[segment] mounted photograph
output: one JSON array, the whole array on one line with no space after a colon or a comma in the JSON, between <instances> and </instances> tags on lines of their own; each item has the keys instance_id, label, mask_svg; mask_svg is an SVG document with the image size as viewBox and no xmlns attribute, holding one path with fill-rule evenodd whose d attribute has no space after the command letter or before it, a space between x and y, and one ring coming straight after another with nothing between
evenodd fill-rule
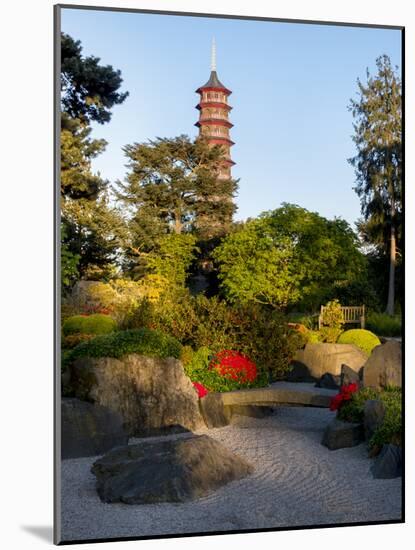
<instances>
[{"instance_id":1,"label":"mounted photograph","mask_svg":"<svg viewBox=\"0 0 415 550\"><path fill-rule=\"evenodd\" d=\"M380 524L403 522L404 422L403 336L404 300L403 27L123 9L57 5L55 9L55 201L56 205L55 488L55 544Z\"/></svg>"}]
</instances>

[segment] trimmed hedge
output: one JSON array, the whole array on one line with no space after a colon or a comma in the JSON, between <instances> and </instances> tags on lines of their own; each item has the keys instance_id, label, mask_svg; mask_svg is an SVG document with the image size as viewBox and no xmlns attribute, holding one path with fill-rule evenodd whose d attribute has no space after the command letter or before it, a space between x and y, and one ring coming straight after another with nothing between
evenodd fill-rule
<instances>
[{"instance_id":1,"label":"trimmed hedge","mask_svg":"<svg viewBox=\"0 0 415 550\"><path fill-rule=\"evenodd\" d=\"M352 329L344 332L338 337L337 343L342 344L352 344L356 346L369 356L375 347L381 344L379 338L373 333L367 330L361 329Z\"/></svg>"},{"instance_id":2,"label":"trimmed hedge","mask_svg":"<svg viewBox=\"0 0 415 550\"><path fill-rule=\"evenodd\" d=\"M159 331L144 328L140 329L114 332L110 334L98 336L89 341L82 343L77 346L70 352L69 361L82 357L111 357L118 358L133 353L154 357L165 358L169 357L180 358L182 346L176 339Z\"/></svg>"},{"instance_id":3,"label":"trimmed hedge","mask_svg":"<svg viewBox=\"0 0 415 550\"><path fill-rule=\"evenodd\" d=\"M92 315L76 315L67 318L63 324L62 331L64 336L68 336L74 334L95 334L93 335L107 334L117 330L117 324L113 318L105 314L94 314Z\"/></svg>"}]
</instances>

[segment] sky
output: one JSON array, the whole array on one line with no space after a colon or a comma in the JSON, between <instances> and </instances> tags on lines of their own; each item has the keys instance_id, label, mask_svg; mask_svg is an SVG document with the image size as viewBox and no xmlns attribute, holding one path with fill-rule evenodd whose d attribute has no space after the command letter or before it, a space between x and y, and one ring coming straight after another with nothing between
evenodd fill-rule
<instances>
[{"instance_id":1,"label":"sky","mask_svg":"<svg viewBox=\"0 0 415 550\"><path fill-rule=\"evenodd\" d=\"M355 152L352 115L348 108L351 98L357 98L357 78L365 81L367 68L374 74L376 57L388 54L393 64L401 67L401 35L399 30L349 27L261 21L71 9L62 9L62 30L81 42L84 54L101 58L101 63L121 70L123 81L121 91L129 90L129 96L122 105L113 106L111 123L93 125L93 137L108 141L107 150L93 161L93 169L112 182L126 177L126 158L121 148L127 144L144 142L157 137L174 137L184 133L195 138L199 131L194 125L198 118L196 89L208 80L210 73L210 55L212 36L216 41L218 78L233 92L230 97L233 147L230 152L236 164L232 170L233 178L240 178L235 219L242 220L279 207L284 202L297 204L328 218L341 217L353 226L360 216L360 201L353 189L355 182L354 170L347 161Z\"/></svg>"}]
</instances>

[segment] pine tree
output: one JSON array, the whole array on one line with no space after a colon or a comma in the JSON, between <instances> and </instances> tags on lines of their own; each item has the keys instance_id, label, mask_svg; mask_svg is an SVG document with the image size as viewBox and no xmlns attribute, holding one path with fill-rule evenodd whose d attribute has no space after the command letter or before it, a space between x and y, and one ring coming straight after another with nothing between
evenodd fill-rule
<instances>
[{"instance_id":1,"label":"pine tree","mask_svg":"<svg viewBox=\"0 0 415 550\"><path fill-rule=\"evenodd\" d=\"M356 179L355 190L360 198L363 217L359 224L360 232L365 240L389 256L389 285L386 312L390 315L394 314L395 295L395 272L402 228L402 117L401 82L397 72L397 68L393 69L389 57L384 55L376 59L377 73L374 77L367 70L367 81L365 85L358 79L359 96L358 100L352 99L349 107L355 119L353 139L357 149L357 155L348 160L355 169Z\"/></svg>"}]
</instances>

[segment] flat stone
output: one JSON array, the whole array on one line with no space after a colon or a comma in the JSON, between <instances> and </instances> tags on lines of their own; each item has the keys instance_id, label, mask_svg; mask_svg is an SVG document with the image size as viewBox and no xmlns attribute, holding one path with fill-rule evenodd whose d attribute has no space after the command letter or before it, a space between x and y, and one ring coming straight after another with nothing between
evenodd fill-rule
<instances>
[{"instance_id":1,"label":"flat stone","mask_svg":"<svg viewBox=\"0 0 415 550\"><path fill-rule=\"evenodd\" d=\"M355 446L362 442L363 438L363 430L361 424L355 423L344 422L336 418L328 425L323 435L322 444L332 450Z\"/></svg>"},{"instance_id":2,"label":"flat stone","mask_svg":"<svg viewBox=\"0 0 415 550\"><path fill-rule=\"evenodd\" d=\"M97 491L101 500L108 503L121 502L128 504L145 504L167 502L184 502L202 497L230 482L245 477L253 472L253 467L244 460L233 453L224 446L206 435L197 436L193 435L189 437L172 438L155 441L144 441L140 444L127 446L109 453L94 463L91 470L97 479Z\"/></svg>"},{"instance_id":3,"label":"flat stone","mask_svg":"<svg viewBox=\"0 0 415 550\"><path fill-rule=\"evenodd\" d=\"M63 398L61 405L61 455L62 459L83 457L100 455L117 446L128 444L128 436L124 429L122 419L120 415L103 406L91 404L74 398Z\"/></svg>"},{"instance_id":4,"label":"flat stone","mask_svg":"<svg viewBox=\"0 0 415 550\"><path fill-rule=\"evenodd\" d=\"M372 473L374 478L381 479L390 479L402 476L402 449L395 445L387 444L382 447L380 454L375 458L374 463L371 468Z\"/></svg>"},{"instance_id":5,"label":"flat stone","mask_svg":"<svg viewBox=\"0 0 415 550\"><path fill-rule=\"evenodd\" d=\"M373 349L374 350L364 366L363 379L363 383L365 387L372 387L377 389L381 389L390 386L402 387L402 347L400 342L391 340Z\"/></svg>"}]
</instances>

